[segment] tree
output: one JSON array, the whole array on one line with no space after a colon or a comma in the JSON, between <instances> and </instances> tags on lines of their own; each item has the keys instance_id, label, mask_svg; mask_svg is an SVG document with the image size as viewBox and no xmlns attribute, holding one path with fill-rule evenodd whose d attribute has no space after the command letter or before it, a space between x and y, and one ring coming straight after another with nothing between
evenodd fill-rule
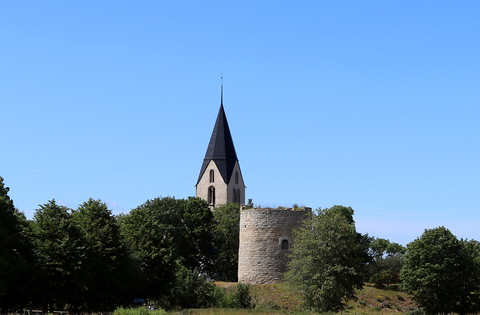
<instances>
[{"instance_id":1,"label":"tree","mask_svg":"<svg viewBox=\"0 0 480 315\"><path fill-rule=\"evenodd\" d=\"M370 282L374 282L377 287L384 287L392 283L399 283L400 279L400 271L403 265L403 257L407 249L398 243L390 242L389 240L380 238L371 239L370 249L373 260L369 266Z\"/></svg>"},{"instance_id":2,"label":"tree","mask_svg":"<svg viewBox=\"0 0 480 315\"><path fill-rule=\"evenodd\" d=\"M181 266L191 270L208 271L211 264L212 247L211 232L213 217L207 203L203 200L198 198L178 199L167 197L150 200L133 210L121 219L121 231L137 264L140 267L142 290L137 292L145 297L157 299L161 297L165 300L169 299L170 292L176 281L176 275Z\"/></svg>"},{"instance_id":3,"label":"tree","mask_svg":"<svg viewBox=\"0 0 480 315\"><path fill-rule=\"evenodd\" d=\"M8 196L9 188L4 185L3 178L0 176L0 278L0 308L4 311L17 307L24 306L29 293L27 284L30 283L32 274L32 248L29 237L30 232L29 227L23 215L15 209L14 204L10 197Z\"/></svg>"},{"instance_id":4,"label":"tree","mask_svg":"<svg viewBox=\"0 0 480 315\"><path fill-rule=\"evenodd\" d=\"M456 312L462 314L479 310L473 307L478 304L480 284L479 251L478 243L474 242L468 243L458 240L446 227L425 230L421 237L407 245L407 252L405 256L404 266L400 272L404 287L425 310L429 314Z\"/></svg>"},{"instance_id":5,"label":"tree","mask_svg":"<svg viewBox=\"0 0 480 315\"><path fill-rule=\"evenodd\" d=\"M213 237L216 254L214 264L213 275L216 280L237 282L238 273L238 260L240 207L238 203L229 203L215 208L214 215Z\"/></svg>"},{"instance_id":6,"label":"tree","mask_svg":"<svg viewBox=\"0 0 480 315\"><path fill-rule=\"evenodd\" d=\"M88 201L83 203L73 214L73 218L77 226L83 234L85 241L85 248L86 258L82 268L86 275L85 284L85 292L82 296L85 310L90 311L98 311L113 310L116 306L127 303L132 296L128 295L132 279L132 270L133 266L130 261L128 251L121 237L119 225L106 204L98 200L89 199Z\"/></svg>"},{"instance_id":7,"label":"tree","mask_svg":"<svg viewBox=\"0 0 480 315\"><path fill-rule=\"evenodd\" d=\"M355 297L355 288L361 288L366 274L366 265L370 259L368 253L368 238L356 232L353 217L353 209L341 206L335 206L329 209L321 210L310 218L305 220L302 226L294 232L294 243L286 277L287 282L301 291L307 306L321 312L336 311L342 310L345 306L345 301Z\"/></svg>"},{"instance_id":8,"label":"tree","mask_svg":"<svg viewBox=\"0 0 480 315\"><path fill-rule=\"evenodd\" d=\"M82 301L82 297L85 293L86 282L86 276L82 267L86 260L85 241L81 232L71 219L71 210L64 206L58 205L54 199L39 207L34 215L33 228L33 239L38 272L36 299L45 310L53 311L54 308L64 309L68 306L70 310L76 312Z\"/></svg>"},{"instance_id":9,"label":"tree","mask_svg":"<svg viewBox=\"0 0 480 315\"><path fill-rule=\"evenodd\" d=\"M190 308L203 308L214 307L219 303L218 298L223 296L222 289L218 287L211 281L207 281L203 275L196 270L189 270L181 265L176 275L176 279L172 291L170 299L170 306L183 309Z\"/></svg>"}]
</instances>

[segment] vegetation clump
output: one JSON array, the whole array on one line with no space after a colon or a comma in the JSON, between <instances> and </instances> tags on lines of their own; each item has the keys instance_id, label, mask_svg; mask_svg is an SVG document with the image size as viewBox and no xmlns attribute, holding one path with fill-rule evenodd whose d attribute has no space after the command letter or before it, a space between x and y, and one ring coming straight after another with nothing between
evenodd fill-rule
<instances>
[{"instance_id":1,"label":"vegetation clump","mask_svg":"<svg viewBox=\"0 0 480 315\"><path fill-rule=\"evenodd\" d=\"M353 209L339 206L334 207L320 211L304 221L303 226L295 232L295 244L293 248L291 258L285 278L290 285L301 292L307 306L320 312L339 311L345 309L346 301L355 297L355 289L360 289L363 285L367 271L366 266L370 259L368 252L368 238L356 232L353 217Z\"/></svg>"},{"instance_id":2,"label":"vegetation clump","mask_svg":"<svg viewBox=\"0 0 480 315\"><path fill-rule=\"evenodd\" d=\"M237 282L240 208L238 204L229 204L217 207L213 213L204 200L197 198L177 199L170 197L148 200L125 215L114 216L105 203L99 200L89 199L74 210L51 200L39 206L32 220L28 220L16 208L8 195L9 189L0 178L0 312L16 311L25 307L41 309L46 313L65 310L72 313L113 312L117 315L162 315L167 310L209 308L248 309L284 311L302 311L301 300L308 309L323 312L335 312L344 310L408 312L418 314L456 313L461 314L480 312L480 242L473 240L458 240L445 226L427 230L420 237L405 247L381 238L374 238L356 232L352 208L336 206L313 213L295 233L288 271L285 276L286 284L250 286L242 283L226 289L215 284L211 279ZM153 311L146 307L130 308L135 298L163 308ZM408 295L400 290L408 291L414 300ZM254 204L250 199L247 208ZM364 286L366 280L372 283Z\"/></svg>"}]
</instances>

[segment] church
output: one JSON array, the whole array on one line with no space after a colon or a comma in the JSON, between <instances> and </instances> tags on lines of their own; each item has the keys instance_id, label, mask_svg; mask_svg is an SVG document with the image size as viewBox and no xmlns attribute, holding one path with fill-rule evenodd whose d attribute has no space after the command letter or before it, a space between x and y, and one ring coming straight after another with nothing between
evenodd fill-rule
<instances>
[{"instance_id":1,"label":"church","mask_svg":"<svg viewBox=\"0 0 480 315\"><path fill-rule=\"evenodd\" d=\"M277 283L281 282L288 262L293 239L292 231L311 213L311 208L283 208L256 208L241 206L240 212L239 235L238 282L254 284ZM223 105L223 87L222 85L220 107L201 168L196 187L196 196L207 201L211 210L218 206L234 201L240 205L245 205L245 185L231 134Z\"/></svg>"},{"instance_id":2,"label":"church","mask_svg":"<svg viewBox=\"0 0 480 315\"><path fill-rule=\"evenodd\" d=\"M220 107L214 127L196 185L196 196L207 201L212 210L217 206L231 202L235 202L241 205L245 204L245 186L239 163L227 120L223 105L223 85L221 88L221 98Z\"/></svg>"}]
</instances>

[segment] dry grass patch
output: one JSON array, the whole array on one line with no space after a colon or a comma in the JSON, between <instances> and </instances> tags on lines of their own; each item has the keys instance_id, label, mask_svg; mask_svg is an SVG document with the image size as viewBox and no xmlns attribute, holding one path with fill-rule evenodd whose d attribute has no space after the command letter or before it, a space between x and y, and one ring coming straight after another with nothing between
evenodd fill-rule
<instances>
[{"instance_id":1,"label":"dry grass patch","mask_svg":"<svg viewBox=\"0 0 480 315\"><path fill-rule=\"evenodd\" d=\"M400 313L398 314L409 312L419 307L412 299L411 296L398 290L397 286L392 286L382 289L375 288L372 284L366 284L362 290L357 291L357 301L348 301L348 309L349 313L364 314L395 313Z\"/></svg>"},{"instance_id":2,"label":"dry grass patch","mask_svg":"<svg viewBox=\"0 0 480 315\"><path fill-rule=\"evenodd\" d=\"M241 315L246 314L319 314L314 312L303 312L303 302L300 293L284 284L266 284L262 285L250 285L250 292L257 309L252 310L211 309L207 310L195 310L196 314L212 315L227 314L237 314ZM375 288L372 284L366 284L363 289L357 291L357 301L348 301L346 310L341 313L347 314L384 314L388 313L405 314L419 307L412 299L411 296L398 290L397 286L391 286L384 289ZM236 290L237 283L229 282L215 282L218 286L224 288L229 292Z\"/></svg>"}]
</instances>

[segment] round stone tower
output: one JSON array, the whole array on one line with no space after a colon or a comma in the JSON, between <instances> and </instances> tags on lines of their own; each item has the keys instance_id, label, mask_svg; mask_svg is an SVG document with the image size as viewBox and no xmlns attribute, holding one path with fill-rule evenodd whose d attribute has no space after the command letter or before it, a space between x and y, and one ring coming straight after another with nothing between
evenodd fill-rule
<instances>
[{"instance_id":1,"label":"round stone tower","mask_svg":"<svg viewBox=\"0 0 480 315\"><path fill-rule=\"evenodd\" d=\"M300 225L301 221L307 217L311 212L311 208L257 208L243 209L242 207L240 214L240 233L238 275L238 281L244 283L256 284L275 283L281 282L288 262L288 255L294 240L292 238L292 230Z\"/></svg>"}]
</instances>

